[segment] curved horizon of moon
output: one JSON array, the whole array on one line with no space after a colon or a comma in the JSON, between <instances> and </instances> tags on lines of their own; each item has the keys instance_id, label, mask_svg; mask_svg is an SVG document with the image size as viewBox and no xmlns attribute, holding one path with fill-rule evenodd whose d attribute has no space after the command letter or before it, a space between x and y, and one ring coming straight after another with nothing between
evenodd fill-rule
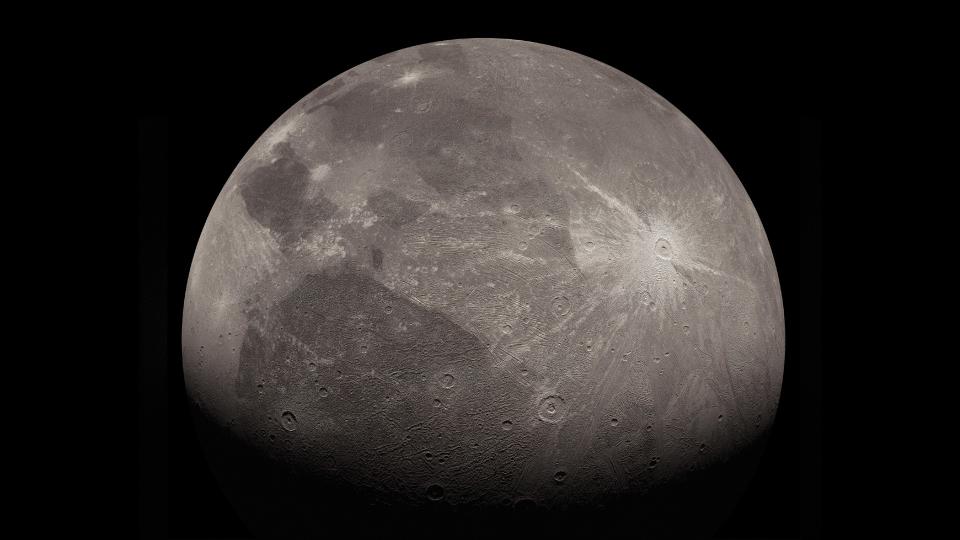
<instances>
[{"instance_id":1,"label":"curved horizon of moon","mask_svg":"<svg viewBox=\"0 0 960 540\"><path fill-rule=\"evenodd\" d=\"M652 493L690 474L719 467L763 439L775 416L783 375L784 345L783 305L773 257L758 215L733 170L697 126L656 93L618 70L578 54L546 45L501 39L466 39L411 47L368 61L320 86L280 116L243 157L215 201L196 247L183 310L183 368L188 395L199 416L258 454L289 465L320 484L333 478L398 506L441 505L479 509L524 501L548 509L590 507L607 497Z\"/></svg>"}]
</instances>

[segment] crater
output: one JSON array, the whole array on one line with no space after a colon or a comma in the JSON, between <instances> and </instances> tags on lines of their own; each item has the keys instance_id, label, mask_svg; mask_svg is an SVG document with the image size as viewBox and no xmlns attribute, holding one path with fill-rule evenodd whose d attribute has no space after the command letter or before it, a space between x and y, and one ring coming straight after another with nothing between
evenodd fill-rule
<instances>
[{"instance_id":1,"label":"crater","mask_svg":"<svg viewBox=\"0 0 960 540\"><path fill-rule=\"evenodd\" d=\"M656 255L662 259L666 260L670 260L672 257L672 248L670 244L666 239L661 238L656 241L655 247L655 251Z\"/></svg>"},{"instance_id":2,"label":"crater","mask_svg":"<svg viewBox=\"0 0 960 540\"><path fill-rule=\"evenodd\" d=\"M566 412L565 402L560 396L552 395L542 399L538 408L538 415L541 420L551 423L556 423L562 420Z\"/></svg>"}]
</instances>

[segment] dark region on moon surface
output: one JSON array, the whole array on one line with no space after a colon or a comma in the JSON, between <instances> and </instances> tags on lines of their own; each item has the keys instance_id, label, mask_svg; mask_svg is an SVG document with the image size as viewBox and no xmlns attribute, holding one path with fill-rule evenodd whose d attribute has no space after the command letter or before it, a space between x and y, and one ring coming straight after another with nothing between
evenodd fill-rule
<instances>
[{"instance_id":1,"label":"dark region on moon surface","mask_svg":"<svg viewBox=\"0 0 960 540\"><path fill-rule=\"evenodd\" d=\"M312 198L305 198L310 180L310 173L306 166L299 160L287 143L278 144L280 157L270 164L256 168L246 179L241 188L241 193L249 215L279 236L281 246L290 246L314 230L332 216L337 209L336 205L322 194Z\"/></svg>"},{"instance_id":2,"label":"dark region on moon surface","mask_svg":"<svg viewBox=\"0 0 960 540\"><path fill-rule=\"evenodd\" d=\"M343 360L349 369L360 372L373 367L388 374L398 370L408 373L420 373L436 365L477 364L486 353L486 346L471 333L463 330L441 314L431 312L396 294L365 273L345 263L342 267L325 269L322 273L305 276L300 285L273 309L264 323L253 323L248 327L240 354L237 391L242 398L256 397L258 381L270 378L278 385L293 389L313 375L308 370L309 362L323 364L325 359Z\"/></svg>"}]
</instances>

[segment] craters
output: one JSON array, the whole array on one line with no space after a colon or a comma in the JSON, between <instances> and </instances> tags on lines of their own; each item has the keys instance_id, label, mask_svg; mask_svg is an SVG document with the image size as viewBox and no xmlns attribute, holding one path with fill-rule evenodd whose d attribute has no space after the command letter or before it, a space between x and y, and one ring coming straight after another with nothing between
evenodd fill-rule
<instances>
[{"instance_id":1,"label":"craters","mask_svg":"<svg viewBox=\"0 0 960 540\"><path fill-rule=\"evenodd\" d=\"M325 387L320 387L318 391L318 393L321 398L325 398L329 396L329 390Z\"/></svg>"},{"instance_id":2,"label":"craters","mask_svg":"<svg viewBox=\"0 0 960 540\"><path fill-rule=\"evenodd\" d=\"M441 378L440 383L442 387L448 389L453 387L457 383L455 378L452 374L446 373Z\"/></svg>"},{"instance_id":3,"label":"craters","mask_svg":"<svg viewBox=\"0 0 960 540\"><path fill-rule=\"evenodd\" d=\"M403 75L394 80L391 86L396 87L404 87L414 85L423 79L427 74L423 69L413 69L411 70L406 70Z\"/></svg>"},{"instance_id":4,"label":"craters","mask_svg":"<svg viewBox=\"0 0 960 540\"><path fill-rule=\"evenodd\" d=\"M414 108L414 112L417 114L423 114L428 113L431 109L433 105L433 101L429 99L423 100L417 103Z\"/></svg>"},{"instance_id":5,"label":"craters","mask_svg":"<svg viewBox=\"0 0 960 540\"><path fill-rule=\"evenodd\" d=\"M506 209L506 213L509 214L515 214L519 213L521 208L519 204L515 203L509 205Z\"/></svg>"},{"instance_id":6,"label":"craters","mask_svg":"<svg viewBox=\"0 0 960 540\"><path fill-rule=\"evenodd\" d=\"M660 462L660 458L656 456L655 456L650 459L647 468L650 472L651 471L655 470L659 463Z\"/></svg>"},{"instance_id":7,"label":"craters","mask_svg":"<svg viewBox=\"0 0 960 540\"><path fill-rule=\"evenodd\" d=\"M513 429L513 425L512 421L508 420L504 420L501 425L501 428L505 431L510 431Z\"/></svg>"},{"instance_id":8,"label":"craters","mask_svg":"<svg viewBox=\"0 0 960 540\"><path fill-rule=\"evenodd\" d=\"M280 420L281 425L283 429L289 432L296 431L297 427L297 420L295 416L292 412L288 411L284 411L281 415Z\"/></svg>"},{"instance_id":9,"label":"craters","mask_svg":"<svg viewBox=\"0 0 960 540\"><path fill-rule=\"evenodd\" d=\"M562 471L557 471L554 475L553 480L558 484L562 484L565 480L567 475L566 472Z\"/></svg>"},{"instance_id":10,"label":"craters","mask_svg":"<svg viewBox=\"0 0 960 540\"><path fill-rule=\"evenodd\" d=\"M432 501L439 501L443 499L445 495L443 487L437 484L433 484L427 488L426 493L427 497Z\"/></svg>"},{"instance_id":11,"label":"craters","mask_svg":"<svg viewBox=\"0 0 960 540\"><path fill-rule=\"evenodd\" d=\"M512 325L508 324L504 324L501 328L502 333L510 335L513 331Z\"/></svg>"},{"instance_id":12,"label":"craters","mask_svg":"<svg viewBox=\"0 0 960 540\"><path fill-rule=\"evenodd\" d=\"M559 295L554 298L552 304L552 308L555 315L559 316L563 316L569 313L571 305L569 299L565 296Z\"/></svg>"},{"instance_id":13,"label":"craters","mask_svg":"<svg viewBox=\"0 0 960 540\"><path fill-rule=\"evenodd\" d=\"M541 420L551 423L557 423L562 420L566 412L566 405L563 399L559 396L555 395L551 395L542 399L538 408L538 415Z\"/></svg>"},{"instance_id":14,"label":"craters","mask_svg":"<svg viewBox=\"0 0 960 540\"><path fill-rule=\"evenodd\" d=\"M654 248L656 255L660 258L666 260L670 260L672 257L672 248L670 243L665 239L661 238L657 240Z\"/></svg>"},{"instance_id":15,"label":"craters","mask_svg":"<svg viewBox=\"0 0 960 540\"><path fill-rule=\"evenodd\" d=\"M618 418L611 418L610 423L610 424L612 427L616 427L619 425L619 421Z\"/></svg>"},{"instance_id":16,"label":"craters","mask_svg":"<svg viewBox=\"0 0 960 540\"><path fill-rule=\"evenodd\" d=\"M520 241L518 245L519 250L521 251L525 251L528 247L528 243L525 241Z\"/></svg>"},{"instance_id":17,"label":"craters","mask_svg":"<svg viewBox=\"0 0 960 540\"><path fill-rule=\"evenodd\" d=\"M640 304L646 307L651 311L655 311L655 303L649 291L644 290L640 294Z\"/></svg>"}]
</instances>

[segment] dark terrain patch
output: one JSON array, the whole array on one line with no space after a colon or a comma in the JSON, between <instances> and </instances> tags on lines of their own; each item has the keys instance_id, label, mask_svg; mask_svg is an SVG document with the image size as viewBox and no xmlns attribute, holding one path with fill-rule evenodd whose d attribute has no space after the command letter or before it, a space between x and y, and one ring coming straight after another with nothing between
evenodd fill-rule
<instances>
[{"instance_id":1,"label":"dark terrain patch","mask_svg":"<svg viewBox=\"0 0 960 540\"><path fill-rule=\"evenodd\" d=\"M462 45L448 43L444 45L434 44L423 45L416 48L417 53L419 54L423 62L461 74L466 74L469 70L469 64Z\"/></svg>"},{"instance_id":2,"label":"dark terrain patch","mask_svg":"<svg viewBox=\"0 0 960 540\"><path fill-rule=\"evenodd\" d=\"M300 240L330 218L337 209L337 205L321 194L308 201L305 197L307 188L311 180L309 170L294 154L288 143L280 143L276 149L280 155L273 163L256 168L243 180L240 190L248 214L259 223L273 232L278 237L281 247L286 248Z\"/></svg>"},{"instance_id":3,"label":"dark terrain patch","mask_svg":"<svg viewBox=\"0 0 960 540\"><path fill-rule=\"evenodd\" d=\"M342 77L336 77L323 84L315 90L303 100L306 114L311 114L323 106L325 99L344 86L344 81Z\"/></svg>"},{"instance_id":4,"label":"dark terrain patch","mask_svg":"<svg viewBox=\"0 0 960 540\"><path fill-rule=\"evenodd\" d=\"M391 111L404 103L396 99L391 89L378 83L368 81L359 83L348 91L330 100L326 104L334 110L331 119L331 130L334 137L342 142L361 142L372 143L381 141L384 136L383 124L390 121L395 114Z\"/></svg>"},{"instance_id":5,"label":"dark terrain patch","mask_svg":"<svg viewBox=\"0 0 960 540\"><path fill-rule=\"evenodd\" d=\"M432 312L396 294L366 274L347 265L304 277L299 287L277 305L274 313L283 331L295 337L319 356L337 357L356 348L350 345L363 342L378 358L377 364L381 369L426 367L481 356L486 349L478 339L439 313ZM416 331L402 331L398 323L402 320L410 324L419 323ZM393 306L389 313L383 308L388 305Z\"/></svg>"},{"instance_id":6,"label":"dark terrain patch","mask_svg":"<svg viewBox=\"0 0 960 540\"><path fill-rule=\"evenodd\" d=\"M471 189L481 188L500 179L512 170L512 166L522 159L512 139L512 118L504 112L478 102L462 98L458 98L436 105L437 111L429 115L425 121L409 128L410 143L406 153L413 158L424 181L443 195L460 194Z\"/></svg>"},{"instance_id":7,"label":"dark terrain patch","mask_svg":"<svg viewBox=\"0 0 960 540\"><path fill-rule=\"evenodd\" d=\"M376 270L382 269L383 257L383 252L378 248L373 248L371 253L371 257L373 266Z\"/></svg>"}]
</instances>

